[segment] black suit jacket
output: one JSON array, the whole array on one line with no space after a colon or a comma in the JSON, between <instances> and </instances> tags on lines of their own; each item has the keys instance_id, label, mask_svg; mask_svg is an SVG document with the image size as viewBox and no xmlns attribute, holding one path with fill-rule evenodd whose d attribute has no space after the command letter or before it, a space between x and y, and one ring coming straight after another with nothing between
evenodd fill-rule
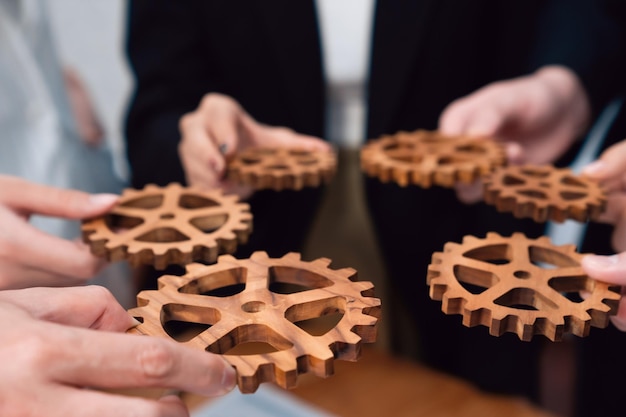
<instances>
[{"instance_id":1,"label":"black suit jacket","mask_svg":"<svg viewBox=\"0 0 626 417\"><path fill-rule=\"evenodd\" d=\"M256 120L273 125L284 125L303 133L324 136L324 82L317 20L313 0L135 0L130 2L128 53L137 84L127 121L128 155L136 188L151 183L185 182L177 151L179 117L195 108L204 94L217 91L234 97ZM545 64L564 64L577 71L590 94L595 112L611 97L611 59L618 46L614 41L617 28L605 17L596 0L379 0L376 5L368 86L368 137L420 128L436 129L439 115L448 103L493 81L523 75ZM464 234L485 235L489 230L507 234L521 230L532 236L542 234L542 225L515 220L483 205L462 206L450 190L403 188L367 180L368 202L387 265L395 303L404 303L414 321L422 341L421 359L429 364L467 378L490 390L535 396L537 384L536 371L538 343L522 344L513 337L491 338L481 329L464 329L455 317L442 316L438 304L428 299L425 283L426 267L433 251L440 251L446 241L460 241ZM315 208L316 190L297 193L258 193L251 201L256 222L250 249L267 249L273 257L298 248Z\"/></svg>"}]
</instances>

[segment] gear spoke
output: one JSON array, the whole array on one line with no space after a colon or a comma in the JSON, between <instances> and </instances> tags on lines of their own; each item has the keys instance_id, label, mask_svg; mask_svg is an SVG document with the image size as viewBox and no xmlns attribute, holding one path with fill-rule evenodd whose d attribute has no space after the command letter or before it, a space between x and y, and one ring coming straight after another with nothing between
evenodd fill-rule
<instances>
[{"instance_id":1,"label":"gear spoke","mask_svg":"<svg viewBox=\"0 0 626 417\"><path fill-rule=\"evenodd\" d=\"M83 222L82 228L84 240L89 243L94 254L115 260L126 259L135 265L142 264L150 264L160 270L170 264L184 265L193 261L214 262L220 251L229 252L236 250L237 245L246 241L251 231L251 217L248 204L237 202L236 196L224 196L220 190L205 191L191 187L186 188L173 183L164 188L148 185L142 190L125 189L118 204L109 215ZM128 216L143 222L134 225L129 220L130 228L124 228L124 222L120 222L122 230L116 230L114 222L105 220L117 215ZM224 225L198 217L198 213L217 213L216 218L221 215L228 219ZM187 210L185 204L197 204L204 201L214 202L218 206ZM143 209L123 204L146 204L149 208ZM218 240L223 243L218 246Z\"/></svg>"},{"instance_id":2,"label":"gear spoke","mask_svg":"<svg viewBox=\"0 0 626 417\"><path fill-rule=\"evenodd\" d=\"M334 174L336 169L336 157L334 153L325 151L299 151L297 149L252 147L240 152L229 162L227 174L228 178L237 183L250 186L256 189L273 189L277 191L285 189L293 189L298 190L304 187L316 187L323 183L327 183ZM254 164L249 164L251 160L259 162ZM306 156L301 154L306 152Z\"/></svg>"},{"instance_id":3,"label":"gear spoke","mask_svg":"<svg viewBox=\"0 0 626 417\"><path fill-rule=\"evenodd\" d=\"M534 334L542 334L552 341L560 340L564 334L571 333L580 336L587 336L590 326L607 327L609 314L616 314L621 295L612 290L609 284L595 281L587 286L586 280L590 280L579 265L583 255L576 253L574 245L555 246L545 237L530 239L518 232L509 237L504 237L490 232L484 240L467 235L461 244L447 243L444 251L433 254L434 261L428 268L428 282L431 287L431 298L443 301L442 308L445 314L463 314L463 324L470 326L481 324L489 327L492 335L500 335L507 331L517 333L521 340L530 340ZM491 278L488 273L496 274L489 285L482 285L488 289L478 293L463 291L451 283L457 280L459 271L467 275L465 281L474 284L484 284ZM482 269L482 261L462 256L468 253L478 256L500 258L507 252L511 262ZM560 291L570 292L585 289L592 293L589 302L577 303L564 296ZM558 267L553 270L540 268L531 261L551 261ZM512 321L516 322L515 326L506 325ZM563 263L571 266L560 267Z\"/></svg>"},{"instance_id":4,"label":"gear spoke","mask_svg":"<svg viewBox=\"0 0 626 417\"><path fill-rule=\"evenodd\" d=\"M606 195L598 183L587 177L577 176L569 169L562 169L549 166L509 166L505 168L501 168L486 176L484 180L485 202L496 206L499 211L511 212L517 217L530 217L539 222L551 221L562 222L568 218L583 222L597 218L605 209L607 201ZM513 198L512 202L507 200Z\"/></svg>"},{"instance_id":5,"label":"gear spoke","mask_svg":"<svg viewBox=\"0 0 626 417\"><path fill-rule=\"evenodd\" d=\"M469 183L478 179L480 175L487 173L507 162L503 145L493 140L471 138L464 136L444 136L434 131L417 130L413 132L400 132L371 141L361 149L361 167L370 176L377 177L384 182L393 180L401 186L412 184L427 188L434 184L450 188L460 181ZM410 154L405 151L410 145L413 149ZM480 149L480 152L473 152L473 148Z\"/></svg>"},{"instance_id":6,"label":"gear spoke","mask_svg":"<svg viewBox=\"0 0 626 417\"><path fill-rule=\"evenodd\" d=\"M176 320L187 318L195 322L211 324L209 328L184 343L192 347L224 355L224 359L237 368L239 385L242 392L254 392L261 382L274 381L286 388L294 387L298 373L309 371L324 377L332 373L332 360L337 359L355 360L359 356L359 342L373 342L381 300L368 296L363 296L361 292L372 288L371 283L349 281L355 270L333 270L328 267L330 260L320 259L310 262L301 261L299 254L289 254L277 259L269 258L265 252L255 252L250 258L239 260L227 255L220 257L214 265L193 264L188 266L188 274L181 276L165 276L159 279L159 291L149 291L141 293L142 306L132 310L134 316L144 320L137 328L141 334L157 334L163 336L160 312L165 308L169 308ZM291 294L272 293L268 288L269 276L281 267L288 283L305 286L324 280L332 284L325 287ZM235 281L247 284L243 291L224 297L207 296L198 293L206 290L210 283L221 282L226 288L232 280L222 274L233 267L245 272L245 280L241 276ZM341 312L341 319L322 335L314 335L294 324ZM269 352L242 354L235 353L238 344L256 344L275 349ZM198 317L205 313L208 317ZM202 279L203 283L193 282Z\"/></svg>"}]
</instances>

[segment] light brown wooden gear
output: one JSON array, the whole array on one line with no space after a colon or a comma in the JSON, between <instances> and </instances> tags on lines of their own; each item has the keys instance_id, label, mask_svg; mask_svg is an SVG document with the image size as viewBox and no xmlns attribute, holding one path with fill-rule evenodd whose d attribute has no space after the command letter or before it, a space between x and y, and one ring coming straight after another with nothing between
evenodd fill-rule
<instances>
[{"instance_id":1,"label":"light brown wooden gear","mask_svg":"<svg viewBox=\"0 0 626 417\"><path fill-rule=\"evenodd\" d=\"M238 245L246 242L252 229L252 217L248 204L239 202L238 197L234 195L224 195L220 189L207 191L172 183L166 187L148 186L141 190L125 189L118 203L107 215L85 221L82 226L83 238L91 247L92 252L111 261L128 260L133 266L144 265L152 265L159 270L173 264L184 265L195 261L214 262L220 253L233 253Z\"/></svg>"},{"instance_id":2,"label":"light brown wooden gear","mask_svg":"<svg viewBox=\"0 0 626 417\"><path fill-rule=\"evenodd\" d=\"M266 189L272 189L277 191L286 190L299 190L305 187L317 187L325 183L329 183L336 171L336 155L331 151L315 151L293 148L277 148L258 147L247 149L237 154L228 164L228 178L237 183L250 186L257 190Z\"/></svg>"},{"instance_id":3,"label":"light brown wooden gear","mask_svg":"<svg viewBox=\"0 0 626 417\"><path fill-rule=\"evenodd\" d=\"M569 218L582 222L595 219L605 210L607 202L606 194L597 182L588 178L574 174L570 169L547 166L526 166L511 166L499 169L484 177L484 199L487 204L495 205L498 211L505 212L512 212L514 216L520 218L529 217L538 222L553 221L562 222Z\"/></svg>"},{"instance_id":4,"label":"light brown wooden gear","mask_svg":"<svg viewBox=\"0 0 626 417\"><path fill-rule=\"evenodd\" d=\"M377 177L383 182L393 181L404 187L412 184L427 188L436 185L450 188L459 182L470 183L490 172L496 167L504 165L506 161L505 151L501 144L489 139L463 136L446 136L434 131L419 130L412 132L400 132L369 141L361 150L361 169L372 177Z\"/></svg>"},{"instance_id":5,"label":"light brown wooden gear","mask_svg":"<svg viewBox=\"0 0 626 417\"><path fill-rule=\"evenodd\" d=\"M609 316L616 314L621 296L618 287L592 280L583 272L580 262L583 255L576 252L574 245L554 246L546 236L531 240L519 232L504 238L496 233L488 233L485 240L466 235L462 244L446 243L443 252L434 253L428 269L427 282L430 287L430 298L442 301L442 311L447 314L462 314L464 325L470 327L481 325L489 327L491 335L499 336L507 332L516 333L521 340L528 341L535 335L543 335L553 341L560 341L564 334L573 334L581 337L589 335L590 326L602 328L608 326ZM588 296L584 301L576 302L567 298L566 294L577 295L581 291L587 292Z\"/></svg>"},{"instance_id":6,"label":"light brown wooden gear","mask_svg":"<svg viewBox=\"0 0 626 417\"><path fill-rule=\"evenodd\" d=\"M373 297L373 283L356 281L356 271L349 268L334 270L328 268L330 260L321 258L311 262L302 261L298 253L290 253L281 258L269 258L265 252L256 252L248 259L237 259L228 255L220 256L217 263L209 266L193 264L187 266L187 274L183 276L164 276L159 278L159 291L144 291L138 294L138 307L128 311L143 323L130 331L134 333L173 338L190 347L220 354L237 369L239 389L244 393L254 392L260 383L272 381L285 388L295 387L299 373L310 372L322 377L333 375L333 359L356 361L360 354L361 342L375 342L377 321L380 316L380 300ZM185 323L190 330L192 323L199 327L191 334L184 331L182 340L168 330L168 322ZM328 329L304 330L307 321L338 316ZM238 347L250 343L262 343L246 354L233 354Z\"/></svg>"}]
</instances>

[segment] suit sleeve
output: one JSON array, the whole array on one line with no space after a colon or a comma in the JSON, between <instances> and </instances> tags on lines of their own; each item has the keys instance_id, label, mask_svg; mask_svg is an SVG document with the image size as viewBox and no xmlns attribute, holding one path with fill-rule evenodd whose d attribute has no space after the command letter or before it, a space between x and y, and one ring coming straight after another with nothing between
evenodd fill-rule
<instances>
[{"instance_id":1,"label":"suit sleeve","mask_svg":"<svg viewBox=\"0 0 626 417\"><path fill-rule=\"evenodd\" d=\"M161 0L129 0L126 51L135 86L125 124L125 131L127 143L127 155L132 173L132 183L134 187L142 187L149 182L164 185L173 181L184 183L184 174L178 154L179 133L178 124L181 116L197 107L203 95L211 89L208 54L197 31L201 29L201 14L192 6L200 4L187 1Z\"/></svg>"},{"instance_id":2,"label":"suit sleeve","mask_svg":"<svg viewBox=\"0 0 626 417\"><path fill-rule=\"evenodd\" d=\"M603 0L551 0L547 5L539 22L538 37L532 61L531 71L545 65L564 65L573 70L579 77L589 97L594 119L610 100L623 92L623 84L624 58L623 25L611 6L611 1Z\"/></svg>"}]
</instances>

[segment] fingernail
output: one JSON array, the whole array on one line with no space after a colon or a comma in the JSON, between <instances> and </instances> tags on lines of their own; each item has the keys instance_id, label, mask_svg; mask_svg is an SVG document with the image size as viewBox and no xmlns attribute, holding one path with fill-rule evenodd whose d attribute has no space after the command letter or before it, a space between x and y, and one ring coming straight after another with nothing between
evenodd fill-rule
<instances>
[{"instance_id":1,"label":"fingernail","mask_svg":"<svg viewBox=\"0 0 626 417\"><path fill-rule=\"evenodd\" d=\"M590 266L600 269L607 269L617 264L619 259L617 255L605 256L591 255L585 256L585 262Z\"/></svg>"},{"instance_id":2,"label":"fingernail","mask_svg":"<svg viewBox=\"0 0 626 417\"><path fill-rule=\"evenodd\" d=\"M602 173L606 168L606 164L605 162L600 160L596 160L585 167L583 168L582 172L587 175L596 176L602 174Z\"/></svg>"},{"instance_id":3,"label":"fingernail","mask_svg":"<svg viewBox=\"0 0 626 417\"><path fill-rule=\"evenodd\" d=\"M219 145L219 150L221 154L226 154L228 149L228 145L225 143L223 143Z\"/></svg>"},{"instance_id":4,"label":"fingernail","mask_svg":"<svg viewBox=\"0 0 626 417\"><path fill-rule=\"evenodd\" d=\"M92 194L89 198L91 204L95 206L105 207L106 206L110 206L114 204L119 200L119 196L114 194Z\"/></svg>"},{"instance_id":5,"label":"fingernail","mask_svg":"<svg viewBox=\"0 0 626 417\"><path fill-rule=\"evenodd\" d=\"M135 327L142 324L140 321L133 317L131 317L132 321L132 327Z\"/></svg>"}]
</instances>

